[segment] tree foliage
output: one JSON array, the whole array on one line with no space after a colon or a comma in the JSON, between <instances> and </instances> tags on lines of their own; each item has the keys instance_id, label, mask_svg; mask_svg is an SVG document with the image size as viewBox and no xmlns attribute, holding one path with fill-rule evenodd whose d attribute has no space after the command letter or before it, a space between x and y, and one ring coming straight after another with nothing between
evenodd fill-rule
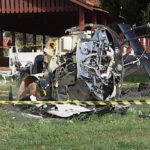
<instances>
[{"instance_id":1,"label":"tree foliage","mask_svg":"<svg viewBox=\"0 0 150 150\"><path fill-rule=\"evenodd\" d=\"M150 1L147 6L146 15L145 14L144 21L146 22L150 22Z\"/></svg>"},{"instance_id":2,"label":"tree foliage","mask_svg":"<svg viewBox=\"0 0 150 150\"><path fill-rule=\"evenodd\" d=\"M109 11L111 16L117 19L121 16L125 18L125 20L124 21L129 24L142 24L144 20L144 22L146 22L150 21L150 4L149 0L100 0L102 1L102 5L105 9Z\"/></svg>"}]
</instances>

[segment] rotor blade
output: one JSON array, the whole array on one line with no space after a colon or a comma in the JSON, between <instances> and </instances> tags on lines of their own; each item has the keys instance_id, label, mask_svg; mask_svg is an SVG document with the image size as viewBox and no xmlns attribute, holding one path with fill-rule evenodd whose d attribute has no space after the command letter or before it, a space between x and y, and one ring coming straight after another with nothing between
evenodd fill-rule
<instances>
[{"instance_id":1,"label":"rotor blade","mask_svg":"<svg viewBox=\"0 0 150 150\"><path fill-rule=\"evenodd\" d=\"M149 76L150 76L150 53L146 53L141 57L140 61L141 63L145 68Z\"/></svg>"},{"instance_id":2,"label":"rotor blade","mask_svg":"<svg viewBox=\"0 0 150 150\"><path fill-rule=\"evenodd\" d=\"M144 52L144 48L143 47L140 43L138 39L135 39L137 36L128 24L118 24L119 27L125 36L127 40L131 42L129 42L130 44L130 45L134 51L136 55L137 54L142 54ZM135 40L130 40L133 39Z\"/></svg>"},{"instance_id":3,"label":"rotor blade","mask_svg":"<svg viewBox=\"0 0 150 150\"><path fill-rule=\"evenodd\" d=\"M149 64L145 64L144 66L149 76L150 76L150 65Z\"/></svg>"}]
</instances>

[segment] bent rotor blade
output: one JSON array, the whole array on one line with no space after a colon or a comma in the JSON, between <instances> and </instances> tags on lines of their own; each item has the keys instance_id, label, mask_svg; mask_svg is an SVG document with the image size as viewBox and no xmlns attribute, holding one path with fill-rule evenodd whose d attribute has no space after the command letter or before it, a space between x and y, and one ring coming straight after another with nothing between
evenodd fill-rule
<instances>
[{"instance_id":1,"label":"bent rotor blade","mask_svg":"<svg viewBox=\"0 0 150 150\"><path fill-rule=\"evenodd\" d=\"M127 40L131 42L129 42L130 44L130 45L132 48L135 54L141 54L145 51L143 47L140 43L138 39L136 39L137 36L128 24L118 24L118 25L122 32L125 36Z\"/></svg>"},{"instance_id":2,"label":"bent rotor blade","mask_svg":"<svg viewBox=\"0 0 150 150\"><path fill-rule=\"evenodd\" d=\"M150 65L146 64L144 66L149 76L150 76Z\"/></svg>"},{"instance_id":3,"label":"bent rotor blade","mask_svg":"<svg viewBox=\"0 0 150 150\"><path fill-rule=\"evenodd\" d=\"M146 53L141 59L141 63L145 68L149 76L150 76L150 53Z\"/></svg>"},{"instance_id":4,"label":"bent rotor blade","mask_svg":"<svg viewBox=\"0 0 150 150\"><path fill-rule=\"evenodd\" d=\"M138 57L142 55L145 50L144 48L140 43L137 37L137 36L128 24L118 24L119 27L128 41L129 41L130 45L132 48L136 56L139 55ZM140 62L145 68L149 76L150 76L150 56L147 52L146 54L144 54L140 60Z\"/></svg>"}]
</instances>

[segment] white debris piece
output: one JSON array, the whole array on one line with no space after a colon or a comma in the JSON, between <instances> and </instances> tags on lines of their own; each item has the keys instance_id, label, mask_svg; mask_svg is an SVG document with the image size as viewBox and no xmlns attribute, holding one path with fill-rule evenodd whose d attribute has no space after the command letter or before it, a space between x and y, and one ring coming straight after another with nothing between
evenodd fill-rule
<instances>
[{"instance_id":1,"label":"white debris piece","mask_svg":"<svg viewBox=\"0 0 150 150\"><path fill-rule=\"evenodd\" d=\"M32 102L37 102L37 100L35 96L31 95L30 98ZM36 104L36 108L37 106L38 108L42 106L44 104Z\"/></svg>"},{"instance_id":2,"label":"white debris piece","mask_svg":"<svg viewBox=\"0 0 150 150\"><path fill-rule=\"evenodd\" d=\"M49 110L48 113L56 116L66 118L72 116L76 114L79 114L85 112L90 112L91 110L81 106L72 105L68 104L58 104L57 103L56 108L55 110Z\"/></svg>"},{"instance_id":3,"label":"white debris piece","mask_svg":"<svg viewBox=\"0 0 150 150\"><path fill-rule=\"evenodd\" d=\"M41 116L31 114L25 113L21 113L22 116L30 119L43 119L43 117Z\"/></svg>"},{"instance_id":4,"label":"white debris piece","mask_svg":"<svg viewBox=\"0 0 150 150\"><path fill-rule=\"evenodd\" d=\"M36 102L37 100L35 96L31 95L30 98L32 102Z\"/></svg>"}]
</instances>

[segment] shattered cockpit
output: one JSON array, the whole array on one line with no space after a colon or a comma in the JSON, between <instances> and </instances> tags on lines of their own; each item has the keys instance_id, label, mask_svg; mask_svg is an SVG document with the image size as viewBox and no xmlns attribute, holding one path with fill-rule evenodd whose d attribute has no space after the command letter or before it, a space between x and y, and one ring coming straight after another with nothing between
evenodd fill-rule
<instances>
[{"instance_id":1,"label":"shattered cockpit","mask_svg":"<svg viewBox=\"0 0 150 150\"><path fill-rule=\"evenodd\" d=\"M55 40L51 41L47 46L44 51L44 61L46 68L45 72L40 75L30 75L30 80L27 79L21 84L18 96L19 100L27 96L25 92L28 87L28 95L30 96L34 96L38 99L43 100L47 99L58 100L79 100L83 101L94 100L108 100L113 99L120 95L121 88L123 75L123 66L122 55L118 41L118 35L109 28L105 26L101 25L92 25L90 24L83 27L91 27L92 30L82 31L78 27L72 28L68 30L69 34L70 35L62 37L57 40L57 45ZM36 94L38 91L39 95L37 97ZM32 87L32 90L29 88ZM93 31L93 27L95 30Z\"/></svg>"},{"instance_id":2,"label":"shattered cockpit","mask_svg":"<svg viewBox=\"0 0 150 150\"><path fill-rule=\"evenodd\" d=\"M146 36L137 36L134 32L135 29L126 24L119 24L119 27L123 33L123 38L119 37L116 33L107 26L89 24L79 27L74 27L68 30L69 34L58 39L50 39L44 50L43 68L43 72L37 74L33 73L25 78L20 85L18 95L18 99L27 101L28 99L33 102L42 101L42 104L35 105L36 110L56 116L63 117L69 117L81 113L98 112L102 113L116 111L116 112L121 110L121 114L127 111L128 107L120 106L113 106L111 100L119 101L121 93L123 76L135 70L141 66L145 67L146 71L150 74L150 57L149 53L145 51L142 45L140 44L138 39ZM132 47L133 55L129 52L123 56L120 48L124 43L128 43ZM90 30L80 30L87 27L92 29ZM100 106L96 106L96 102L100 104ZM47 100L52 103L47 104ZM108 105L105 108L104 103ZM115 105L120 103L115 102ZM31 70L30 66L28 70ZM77 107L73 105L78 105ZM125 90L124 94L126 94ZM87 102L80 102L85 101Z\"/></svg>"}]
</instances>

